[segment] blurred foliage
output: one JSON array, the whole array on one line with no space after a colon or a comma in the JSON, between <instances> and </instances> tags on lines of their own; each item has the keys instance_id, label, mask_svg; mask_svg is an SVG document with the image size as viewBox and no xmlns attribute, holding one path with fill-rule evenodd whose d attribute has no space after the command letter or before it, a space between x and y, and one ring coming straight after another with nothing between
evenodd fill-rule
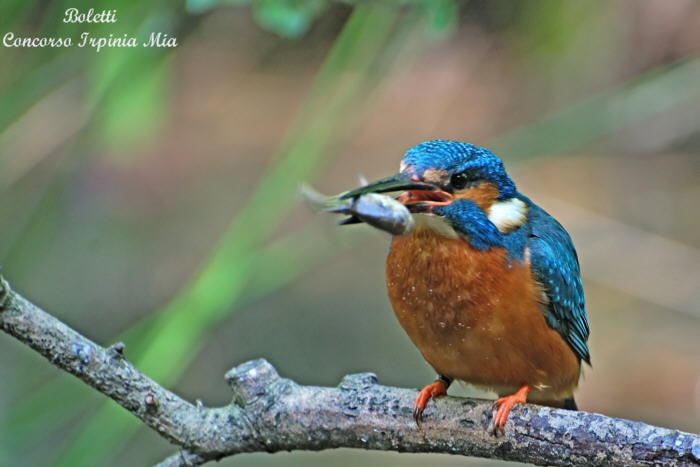
<instances>
[{"instance_id":1,"label":"blurred foliage","mask_svg":"<svg viewBox=\"0 0 700 467\"><path fill-rule=\"evenodd\" d=\"M322 0L187 0L186 7L189 12L196 13L202 13L222 5L239 5L252 7L254 17L260 26L266 30L288 39L298 38L307 32L313 21L321 15L328 5L328 1Z\"/></svg>"},{"instance_id":2,"label":"blurred foliage","mask_svg":"<svg viewBox=\"0 0 700 467\"><path fill-rule=\"evenodd\" d=\"M255 19L262 28L278 35L283 38L292 39L299 38L307 32L315 20L319 18L331 3L327 0L187 0L186 7L190 13L202 13L223 5L229 5L250 6ZM414 4L425 13L425 22L427 34L439 37L446 35L455 27L458 16L458 6L456 0L395 0L387 2L383 2L385 6L392 6L396 8Z\"/></svg>"},{"instance_id":3,"label":"blurred foliage","mask_svg":"<svg viewBox=\"0 0 700 467\"><path fill-rule=\"evenodd\" d=\"M518 22L519 26L517 33L517 47L522 50L533 49L539 54L543 54L556 58L567 52L573 39L577 33L594 19L595 11L590 6L580 2L564 2L557 0L542 0L537 8L523 8Z\"/></svg>"},{"instance_id":4,"label":"blurred foliage","mask_svg":"<svg viewBox=\"0 0 700 467\"><path fill-rule=\"evenodd\" d=\"M572 151L584 146L589 143L613 134L635 123L672 109L687 100L700 95L700 87L694 86L700 78L700 58L663 67L630 80L615 88L604 93L591 97L552 114L532 124L526 125L499 138L490 145L500 154L513 154L520 158L551 156Z\"/></svg>"},{"instance_id":5,"label":"blurred foliage","mask_svg":"<svg viewBox=\"0 0 700 467\"><path fill-rule=\"evenodd\" d=\"M447 36L456 29L459 11L457 1L453 0L426 0L417 4L425 11L426 17L426 30L429 36L433 36L439 38Z\"/></svg>"},{"instance_id":6,"label":"blurred foliage","mask_svg":"<svg viewBox=\"0 0 700 467\"><path fill-rule=\"evenodd\" d=\"M295 193L301 181L308 178L319 168L323 151L347 108L363 89L361 81L337 81L338 73L350 69L359 71L358 80L367 75L361 71L371 64L381 47L370 49L364 46L370 37L373 44L381 44L395 19L392 12L381 6L357 8L345 27L324 65L308 98L311 113L303 109L275 160L244 208L237 216L192 281L161 311L148 339L149 343L143 354L129 354L137 367L162 384L171 386L181 375L204 341L202 335L231 313L231 308L247 285L252 267L260 264L255 252L281 222L296 198ZM76 465L86 459L102 459L119 447L117 440L124 442L130 433L139 428L139 423L114 404L106 404L87 424L61 460L60 465ZM109 425L104 444L95 443L93 433ZM279 266L279 262L270 262L270 273ZM276 276L271 274L267 280L272 282ZM191 310L197 310L195 319Z\"/></svg>"},{"instance_id":7,"label":"blurred foliage","mask_svg":"<svg viewBox=\"0 0 700 467\"><path fill-rule=\"evenodd\" d=\"M306 227L275 237L296 201L294 194L300 181L312 179L331 162L327 155L330 144L350 137L379 88L389 87L392 67L409 67L426 44L451 38L463 17L494 27L510 26L506 34L516 49L555 58L567 51L577 31L595 16L595 7L579 2L475 2L409 0L373 3L358 2L341 30L271 162L244 205L193 274L167 304L115 338L127 342L127 355L141 370L165 386L175 385L204 345L211 330L246 305L269 294L341 251L337 245L310 244L301 240L312 236ZM21 193L22 183L37 166L55 164L31 203L27 202L20 222L0 232L0 260L16 274L32 276L32 254L50 242L80 165L99 146L118 163L128 165L144 146L156 139L169 117L176 63L172 49L106 49L99 51L38 49L30 55L26 50L2 48L0 76L0 213L9 210L9 194ZM492 140L491 146L506 157L519 158L559 154L575 150L653 116L667 112L700 94L700 62L696 59L667 65L624 81ZM175 34L182 43L198 22L230 6L248 8L258 26L284 39L300 39L331 9L329 2L318 0L186 0L184 5L162 1L144 3L132 0L94 2L61 0L54 2L5 2L0 9L0 28L21 35L59 35L84 30L101 36L111 31L108 25L71 25L56 21L68 7L118 9L120 29L134 31L142 42L154 30ZM92 392L75 392L72 377L65 376L44 384L2 415L0 464L8 464L37 445L46 445L57 431L72 433L59 441L58 465L95 465L111 460L140 425L131 415ZM81 112L70 136L37 153L31 162L19 166L2 146L33 111L75 87L80 90Z\"/></svg>"},{"instance_id":8,"label":"blurred foliage","mask_svg":"<svg viewBox=\"0 0 700 467\"><path fill-rule=\"evenodd\" d=\"M166 105L169 101L169 83L172 72L172 60L159 52L128 55L117 49L105 49L97 55L89 76L90 84L86 106L87 111L99 109L99 113L96 117L97 132L101 140L109 146L123 146L120 157L126 157L151 137L158 134L159 125L167 111Z\"/></svg>"},{"instance_id":9,"label":"blurred foliage","mask_svg":"<svg viewBox=\"0 0 700 467\"><path fill-rule=\"evenodd\" d=\"M270 0L259 0L252 3L254 16L262 28L276 33L283 38L297 38L304 34L309 28L311 24L323 11L327 5L327 2L323 0L286 0L282 1Z\"/></svg>"}]
</instances>

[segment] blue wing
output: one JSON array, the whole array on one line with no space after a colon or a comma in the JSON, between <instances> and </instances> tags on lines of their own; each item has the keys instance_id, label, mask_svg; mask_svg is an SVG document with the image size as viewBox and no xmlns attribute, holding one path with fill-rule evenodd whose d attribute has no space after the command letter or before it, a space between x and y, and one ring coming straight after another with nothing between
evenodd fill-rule
<instances>
[{"instance_id":1,"label":"blue wing","mask_svg":"<svg viewBox=\"0 0 700 467\"><path fill-rule=\"evenodd\" d=\"M577 255L568 233L555 219L524 196L518 195L529 207L529 221L531 228L526 244L529 249L529 255L532 271L535 278L543 287L549 302L543 310L548 324L554 329L558 331L579 358L590 364L590 356L587 341L590 332L585 309L585 299L580 277L580 271Z\"/></svg>"}]
</instances>

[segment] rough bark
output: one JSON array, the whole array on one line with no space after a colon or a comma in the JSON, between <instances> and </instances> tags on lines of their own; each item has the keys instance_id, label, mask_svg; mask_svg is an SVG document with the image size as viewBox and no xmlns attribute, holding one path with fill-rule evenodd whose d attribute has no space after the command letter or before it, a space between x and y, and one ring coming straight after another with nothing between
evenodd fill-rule
<instances>
[{"instance_id":1,"label":"rough bark","mask_svg":"<svg viewBox=\"0 0 700 467\"><path fill-rule=\"evenodd\" d=\"M69 372L114 400L182 450L158 464L164 466L190 466L244 452L274 452L284 450L319 450L342 447L409 452L435 452L527 462L542 465L700 465L700 435L590 413L552 409L528 404L515 409L506 426L506 435L495 437L490 430L492 413L490 401L445 397L430 403L420 429L412 419L412 406L417 391L379 385L375 375L367 373L346 376L336 388L303 386L280 376L267 361L260 359L239 365L225 375L234 393L232 403L226 407L209 408L187 402L144 375L124 358L123 343L104 348L86 338L11 290L0 276L0 326L4 331L33 348L62 370Z\"/></svg>"}]
</instances>

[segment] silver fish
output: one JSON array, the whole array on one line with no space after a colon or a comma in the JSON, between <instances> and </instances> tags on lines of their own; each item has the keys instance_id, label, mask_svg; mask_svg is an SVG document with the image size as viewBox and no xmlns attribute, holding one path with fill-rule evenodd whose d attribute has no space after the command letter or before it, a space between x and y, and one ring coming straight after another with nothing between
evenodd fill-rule
<instances>
[{"instance_id":1,"label":"silver fish","mask_svg":"<svg viewBox=\"0 0 700 467\"><path fill-rule=\"evenodd\" d=\"M339 223L342 225L363 222L394 235L405 235L411 232L415 226L415 222L411 213L404 205L392 197L377 193L367 193L355 197L343 198L344 192L336 196L327 197L307 186L303 186L301 190L302 195L316 211L350 215L351 216Z\"/></svg>"}]
</instances>

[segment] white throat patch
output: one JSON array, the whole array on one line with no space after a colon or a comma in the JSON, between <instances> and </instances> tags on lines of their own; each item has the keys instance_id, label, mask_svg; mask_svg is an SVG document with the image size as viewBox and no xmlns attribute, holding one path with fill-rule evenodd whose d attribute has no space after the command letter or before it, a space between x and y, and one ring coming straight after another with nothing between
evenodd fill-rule
<instances>
[{"instance_id":1,"label":"white throat patch","mask_svg":"<svg viewBox=\"0 0 700 467\"><path fill-rule=\"evenodd\" d=\"M527 218L527 207L523 201L517 198L513 197L504 201L497 201L492 204L488 210L487 215L488 219L495 225L500 232L505 233L514 230L525 222Z\"/></svg>"}]
</instances>

